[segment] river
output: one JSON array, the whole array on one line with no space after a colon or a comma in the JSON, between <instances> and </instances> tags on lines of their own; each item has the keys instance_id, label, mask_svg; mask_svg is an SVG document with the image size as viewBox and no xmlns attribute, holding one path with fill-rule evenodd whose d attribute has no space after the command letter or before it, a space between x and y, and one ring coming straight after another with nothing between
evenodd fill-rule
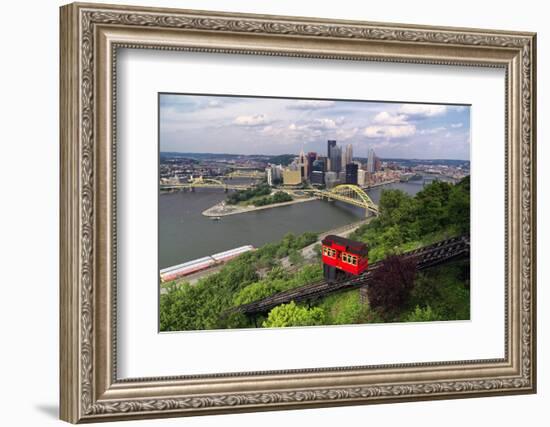
<instances>
[{"instance_id":1,"label":"river","mask_svg":"<svg viewBox=\"0 0 550 427\"><path fill-rule=\"evenodd\" d=\"M364 210L346 204L322 201L318 200L281 207L222 217L219 221L203 216L201 212L225 199L226 195L223 191L212 189L198 189L194 192L177 192L161 194L159 198L159 268L164 268L187 261L248 244L258 247L266 243L279 240L287 233L301 234L306 231L320 232L339 227L364 218ZM400 189L413 196L423 188L423 180L393 183L369 189L367 192L374 202L378 203L383 189Z\"/></svg>"}]
</instances>

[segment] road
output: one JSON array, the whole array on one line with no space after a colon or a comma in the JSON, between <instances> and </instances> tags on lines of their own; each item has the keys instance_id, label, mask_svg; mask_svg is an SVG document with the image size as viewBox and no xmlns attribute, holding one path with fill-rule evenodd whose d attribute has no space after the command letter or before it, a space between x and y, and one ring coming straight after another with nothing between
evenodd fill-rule
<instances>
[{"instance_id":1,"label":"road","mask_svg":"<svg viewBox=\"0 0 550 427\"><path fill-rule=\"evenodd\" d=\"M334 229L321 233L318 238L316 242L305 247L301 251L301 253L306 262L314 259L316 255L315 250L316 245L320 244L325 237L329 235L337 235L343 237L347 237L361 226L370 222L375 216ZM289 259L289 257L281 258L281 265L286 269L293 269L293 266Z\"/></svg>"}]
</instances>

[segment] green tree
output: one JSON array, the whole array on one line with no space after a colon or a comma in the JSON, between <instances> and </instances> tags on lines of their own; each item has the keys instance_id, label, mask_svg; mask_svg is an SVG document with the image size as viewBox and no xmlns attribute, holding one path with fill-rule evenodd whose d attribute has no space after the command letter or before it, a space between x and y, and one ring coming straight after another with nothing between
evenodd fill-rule
<instances>
[{"instance_id":1,"label":"green tree","mask_svg":"<svg viewBox=\"0 0 550 427\"><path fill-rule=\"evenodd\" d=\"M368 296L369 304L372 308L380 310L383 315L389 320L396 316L407 304L411 290L414 284L414 279L416 271L416 261L413 259L407 259L396 255L392 255L384 260L381 266L375 270L368 287Z\"/></svg>"},{"instance_id":2,"label":"green tree","mask_svg":"<svg viewBox=\"0 0 550 427\"><path fill-rule=\"evenodd\" d=\"M279 203L291 201L293 200L291 196L287 193L282 191L277 191L272 197L272 203Z\"/></svg>"},{"instance_id":3,"label":"green tree","mask_svg":"<svg viewBox=\"0 0 550 427\"><path fill-rule=\"evenodd\" d=\"M414 196L418 202L418 208L419 212L418 217L419 228L420 233L425 234L439 230L449 224L448 211L448 206L449 196L453 186L447 182L436 181L427 186L421 191Z\"/></svg>"},{"instance_id":4,"label":"green tree","mask_svg":"<svg viewBox=\"0 0 550 427\"><path fill-rule=\"evenodd\" d=\"M270 194L271 190L269 186L265 183L261 183L249 189L228 193L227 200L227 204L236 204L243 201L246 201L255 197L266 196Z\"/></svg>"},{"instance_id":5,"label":"green tree","mask_svg":"<svg viewBox=\"0 0 550 427\"><path fill-rule=\"evenodd\" d=\"M440 320L466 320L470 318L470 293L468 287L469 280L462 277L464 268L469 268L469 261L467 260L430 269L419 274L416 279L410 297L410 307L418 306L422 308L429 306L440 316Z\"/></svg>"},{"instance_id":6,"label":"green tree","mask_svg":"<svg viewBox=\"0 0 550 427\"><path fill-rule=\"evenodd\" d=\"M299 265L303 263L304 259L300 250L294 249L292 249L289 254L289 260L292 265Z\"/></svg>"},{"instance_id":7,"label":"green tree","mask_svg":"<svg viewBox=\"0 0 550 427\"><path fill-rule=\"evenodd\" d=\"M470 177L468 176L453 187L449 196L448 209L449 223L454 225L459 233L468 233L470 230Z\"/></svg>"},{"instance_id":8,"label":"green tree","mask_svg":"<svg viewBox=\"0 0 550 427\"><path fill-rule=\"evenodd\" d=\"M380 224L384 227L398 224L401 218L401 212L404 208L406 206L410 204L412 197L400 190L391 189L382 191L382 192L379 204L380 217L379 215Z\"/></svg>"},{"instance_id":9,"label":"green tree","mask_svg":"<svg viewBox=\"0 0 550 427\"><path fill-rule=\"evenodd\" d=\"M274 308L270 311L268 317L262 324L263 327L279 327L302 326L311 326L324 324L324 317L325 317L323 309L319 307L309 308L296 305L294 301L289 302L291 303L281 305Z\"/></svg>"},{"instance_id":10,"label":"green tree","mask_svg":"<svg viewBox=\"0 0 550 427\"><path fill-rule=\"evenodd\" d=\"M275 289L264 282L256 282L247 286L240 290L238 294L234 298L234 305L237 306L245 304L262 299L269 296L274 293Z\"/></svg>"},{"instance_id":11,"label":"green tree","mask_svg":"<svg viewBox=\"0 0 550 427\"><path fill-rule=\"evenodd\" d=\"M294 247L297 249L300 249L305 247L316 242L318 237L318 234L313 232L305 232L299 236L298 237L294 243Z\"/></svg>"},{"instance_id":12,"label":"green tree","mask_svg":"<svg viewBox=\"0 0 550 427\"><path fill-rule=\"evenodd\" d=\"M323 276L323 270L322 266L319 262L318 264L308 264L303 267L295 273L288 280L289 284L289 288L300 286L304 284L309 283L320 280Z\"/></svg>"},{"instance_id":13,"label":"green tree","mask_svg":"<svg viewBox=\"0 0 550 427\"><path fill-rule=\"evenodd\" d=\"M433 321L442 320L440 316L436 312L432 310L430 306L423 308L416 306L414 310L408 313L403 319L404 322L418 322Z\"/></svg>"},{"instance_id":14,"label":"green tree","mask_svg":"<svg viewBox=\"0 0 550 427\"><path fill-rule=\"evenodd\" d=\"M361 321L369 310L368 304L361 303L359 291L360 290L357 289L346 292L333 294L326 297L321 305L326 314L326 323L335 325L342 324L348 324L363 323Z\"/></svg>"}]
</instances>

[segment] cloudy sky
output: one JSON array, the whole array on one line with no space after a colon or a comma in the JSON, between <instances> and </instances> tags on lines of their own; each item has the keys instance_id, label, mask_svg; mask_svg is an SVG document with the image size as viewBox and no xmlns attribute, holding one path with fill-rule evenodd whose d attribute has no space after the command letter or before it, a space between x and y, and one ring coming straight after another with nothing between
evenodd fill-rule
<instances>
[{"instance_id":1,"label":"cloudy sky","mask_svg":"<svg viewBox=\"0 0 550 427\"><path fill-rule=\"evenodd\" d=\"M355 157L366 157L369 148L373 148L378 156L383 158L454 159L470 160L470 107L462 106L355 101L307 100L276 98L251 98L245 97L160 94L160 151L245 154L273 154L298 153L302 149L326 154L326 140L335 138L340 145L353 144Z\"/></svg>"}]
</instances>

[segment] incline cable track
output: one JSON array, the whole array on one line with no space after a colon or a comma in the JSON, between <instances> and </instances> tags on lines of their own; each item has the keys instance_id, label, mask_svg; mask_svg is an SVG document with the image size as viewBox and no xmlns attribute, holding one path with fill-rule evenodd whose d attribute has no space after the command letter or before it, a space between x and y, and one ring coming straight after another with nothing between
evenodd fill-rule
<instances>
[{"instance_id":1,"label":"incline cable track","mask_svg":"<svg viewBox=\"0 0 550 427\"><path fill-rule=\"evenodd\" d=\"M360 275L337 282L330 283L325 280L315 282L299 287L280 292L265 298L227 310L224 314L239 313L247 314L264 313L279 305L293 301L298 302L314 300L331 293L361 287L367 285L372 276L374 271L382 265L383 261L379 261L370 265L367 271ZM402 254L405 259L417 259L416 270L418 271L448 262L470 253L470 240L469 235L463 235L434 243Z\"/></svg>"}]
</instances>

